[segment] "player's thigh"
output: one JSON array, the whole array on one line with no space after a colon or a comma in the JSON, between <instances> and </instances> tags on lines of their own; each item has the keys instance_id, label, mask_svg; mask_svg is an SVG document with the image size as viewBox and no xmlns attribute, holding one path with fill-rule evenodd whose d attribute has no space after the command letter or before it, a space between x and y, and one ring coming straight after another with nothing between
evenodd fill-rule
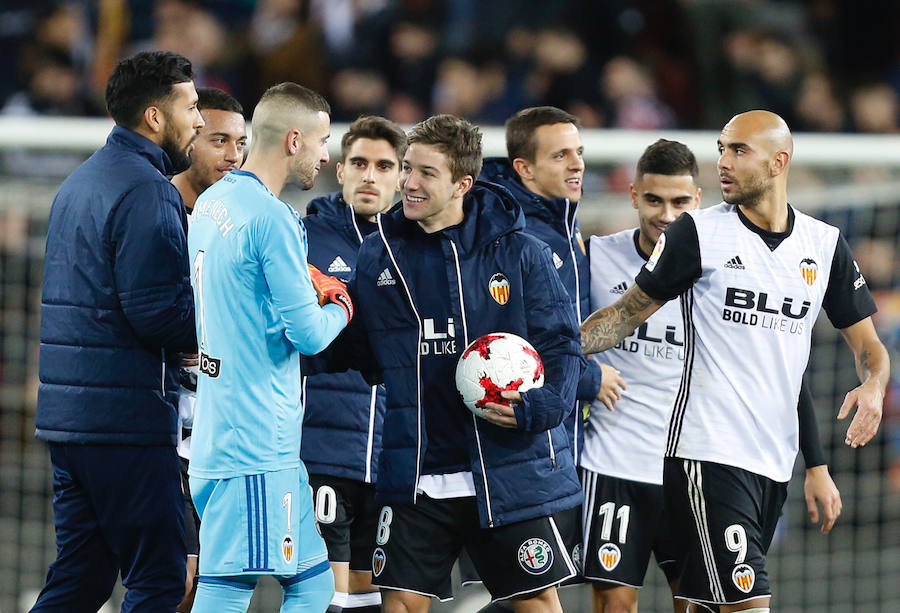
<instances>
[{"instance_id":1,"label":"player's thigh","mask_svg":"<svg viewBox=\"0 0 900 613\"><path fill-rule=\"evenodd\" d=\"M584 574L589 580L636 588L642 586L653 547L660 529L663 505L663 486L615 478L585 470L584 476L585 496L585 543Z\"/></svg>"},{"instance_id":2,"label":"player's thigh","mask_svg":"<svg viewBox=\"0 0 900 613\"><path fill-rule=\"evenodd\" d=\"M475 498L434 499L420 494L415 504L402 503L383 506L379 514L376 530L375 548L372 557L373 584L377 587L411 592L444 600L452 598L451 571L462 545L465 532L472 530L473 517L477 527L477 511Z\"/></svg>"},{"instance_id":3,"label":"player's thigh","mask_svg":"<svg viewBox=\"0 0 900 613\"><path fill-rule=\"evenodd\" d=\"M576 575L576 570L570 558L556 523L552 517L540 517L494 528L475 530L467 536L466 547L478 574L494 600L537 593L555 586Z\"/></svg>"},{"instance_id":4,"label":"player's thigh","mask_svg":"<svg viewBox=\"0 0 900 613\"><path fill-rule=\"evenodd\" d=\"M327 547L328 557L331 562L348 563L350 559L351 528L353 521L352 484L349 480L337 478L329 475L311 474L308 479L313 491L313 501L315 512L315 516L319 529Z\"/></svg>"},{"instance_id":5,"label":"player's thigh","mask_svg":"<svg viewBox=\"0 0 900 613\"><path fill-rule=\"evenodd\" d=\"M354 504L354 515L350 533L350 571L358 573L371 573L372 568L371 563L377 535L379 517L382 505L378 504L375 499L375 489L373 484L358 483Z\"/></svg>"},{"instance_id":6,"label":"player's thigh","mask_svg":"<svg viewBox=\"0 0 900 613\"><path fill-rule=\"evenodd\" d=\"M738 468L712 463L667 458L664 481L667 507L676 528L689 537L689 541L682 540L682 550L677 553L684 560L678 595L700 603L733 604L771 595L766 566L766 554L770 537L781 511L787 486Z\"/></svg>"},{"instance_id":7,"label":"player's thigh","mask_svg":"<svg viewBox=\"0 0 900 613\"><path fill-rule=\"evenodd\" d=\"M194 503L201 518L199 572L201 576L232 576L269 574L288 577L304 571L327 559L325 545L315 525L311 488L306 482L304 470L294 468L285 470L218 480L209 480L191 477L190 482Z\"/></svg>"}]
</instances>

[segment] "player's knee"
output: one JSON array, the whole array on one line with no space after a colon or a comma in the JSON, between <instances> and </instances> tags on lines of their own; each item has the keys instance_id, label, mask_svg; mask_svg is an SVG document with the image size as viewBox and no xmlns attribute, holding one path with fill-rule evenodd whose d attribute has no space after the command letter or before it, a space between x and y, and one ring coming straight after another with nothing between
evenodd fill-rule
<instances>
[{"instance_id":1,"label":"player's knee","mask_svg":"<svg viewBox=\"0 0 900 613\"><path fill-rule=\"evenodd\" d=\"M323 571L311 576L303 578L302 574L290 579L281 581L284 596L284 600L281 609L281 613L298 613L312 611L327 611L335 592L334 585L334 576L330 567L326 564Z\"/></svg>"},{"instance_id":2,"label":"player's knee","mask_svg":"<svg viewBox=\"0 0 900 613\"><path fill-rule=\"evenodd\" d=\"M429 609L431 598L426 596L410 592L399 590L382 590L382 609L383 613L426 613Z\"/></svg>"}]
</instances>

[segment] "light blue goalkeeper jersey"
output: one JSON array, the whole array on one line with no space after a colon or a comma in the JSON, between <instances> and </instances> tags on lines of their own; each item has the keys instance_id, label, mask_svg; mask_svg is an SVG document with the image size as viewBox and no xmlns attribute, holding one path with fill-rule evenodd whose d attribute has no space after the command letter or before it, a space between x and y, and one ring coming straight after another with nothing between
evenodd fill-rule
<instances>
[{"instance_id":1,"label":"light blue goalkeeper jersey","mask_svg":"<svg viewBox=\"0 0 900 613\"><path fill-rule=\"evenodd\" d=\"M196 310L200 365L190 467L191 476L209 479L221 479L298 467L302 419L299 354L315 354L328 346L346 324L344 309L331 303L320 308L307 269L307 247L305 231L294 211L267 189L254 174L235 170L202 193L193 210L188 242Z\"/></svg>"}]
</instances>

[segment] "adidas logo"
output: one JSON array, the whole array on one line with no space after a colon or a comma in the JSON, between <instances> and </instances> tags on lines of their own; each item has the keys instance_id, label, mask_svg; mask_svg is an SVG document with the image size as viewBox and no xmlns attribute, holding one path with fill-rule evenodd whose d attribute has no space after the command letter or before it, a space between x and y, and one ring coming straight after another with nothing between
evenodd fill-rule
<instances>
[{"instance_id":1,"label":"adidas logo","mask_svg":"<svg viewBox=\"0 0 900 613\"><path fill-rule=\"evenodd\" d=\"M341 257L337 256L328 267L327 271L330 273L345 272L351 272L351 269Z\"/></svg>"},{"instance_id":2,"label":"adidas logo","mask_svg":"<svg viewBox=\"0 0 900 613\"><path fill-rule=\"evenodd\" d=\"M609 291L610 293L619 294L624 294L628 287L625 282L621 282L613 287Z\"/></svg>"},{"instance_id":3,"label":"adidas logo","mask_svg":"<svg viewBox=\"0 0 900 613\"><path fill-rule=\"evenodd\" d=\"M388 268L387 268L382 271L377 280L376 285L377 286L396 285L396 281L391 274Z\"/></svg>"},{"instance_id":4,"label":"adidas logo","mask_svg":"<svg viewBox=\"0 0 900 613\"><path fill-rule=\"evenodd\" d=\"M739 256L735 256L726 262L724 265L725 268L728 268L744 270L745 268Z\"/></svg>"},{"instance_id":5,"label":"adidas logo","mask_svg":"<svg viewBox=\"0 0 900 613\"><path fill-rule=\"evenodd\" d=\"M556 268L556 269L560 269L563 265L564 264L560 257L554 252L553 253L553 261Z\"/></svg>"}]
</instances>

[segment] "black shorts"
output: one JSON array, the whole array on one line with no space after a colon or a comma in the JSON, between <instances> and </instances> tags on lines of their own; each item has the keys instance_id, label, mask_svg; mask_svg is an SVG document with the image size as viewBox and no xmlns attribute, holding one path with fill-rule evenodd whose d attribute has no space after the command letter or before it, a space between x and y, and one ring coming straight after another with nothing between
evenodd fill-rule
<instances>
[{"instance_id":1,"label":"black shorts","mask_svg":"<svg viewBox=\"0 0 900 613\"><path fill-rule=\"evenodd\" d=\"M709 462L666 457L664 471L664 492L678 552L684 564L677 597L705 604L734 604L771 595L768 573L765 566L766 558L787 493L787 485L739 468Z\"/></svg>"},{"instance_id":2,"label":"black shorts","mask_svg":"<svg viewBox=\"0 0 900 613\"><path fill-rule=\"evenodd\" d=\"M663 507L663 486L611 477L583 469L582 480L585 496L585 542L584 575L588 581L616 584L636 588L643 586L651 551L669 581L678 579L678 570Z\"/></svg>"},{"instance_id":3,"label":"black shorts","mask_svg":"<svg viewBox=\"0 0 900 613\"><path fill-rule=\"evenodd\" d=\"M465 547L480 577L494 600L531 593L556 585L576 574L553 518L543 517L489 529L480 528L476 497L433 499L421 494L415 504L402 503L383 507L379 519L376 547L372 560L373 584L379 587L413 592L446 600L452 599L451 570L461 551Z\"/></svg>"},{"instance_id":4,"label":"black shorts","mask_svg":"<svg viewBox=\"0 0 900 613\"><path fill-rule=\"evenodd\" d=\"M577 573L563 582L559 587L567 587L584 583L582 560L582 507L578 506L554 514L553 517L563 542ZM461 584L465 586L482 582L473 562L465 547L459 557L459 569Z\"/></svg>"},{"instance_id":5,"label":"black shorts","mask_svg":"<svg viewBox=\"0 0 900 613\"><path fill-rule=\"evenodd\" d=\"M188 472L189 462L185 458L179 457L181 464L181 474L185 507L184 515L185 519L184 527L185 535L185 543L188 555L199 556L199 532L200 520L193 503L192 497L190 492Z\"/></svg>"},{"instance_id":6,"label":"black shorts","mask_svg":"<svg viewBox=\"0 0 900 613\"><path fill-rule=\"evenodd\" d=\"M317 523L326 545L330 562L349 563L349 569L355 571L370 572L372 555L375 545L375 534L380 506L375 503L375 488L373 484L329 475L309 474L309 481L314 493L314 504Z\"/></svg>"}]
</instances>

